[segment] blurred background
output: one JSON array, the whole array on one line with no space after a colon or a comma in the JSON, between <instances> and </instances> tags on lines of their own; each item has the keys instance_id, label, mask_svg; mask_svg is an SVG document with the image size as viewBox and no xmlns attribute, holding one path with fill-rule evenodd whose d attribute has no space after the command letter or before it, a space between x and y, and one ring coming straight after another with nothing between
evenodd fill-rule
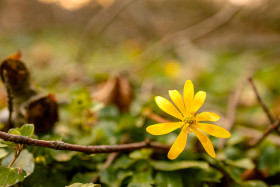
<instances>
[{"instance_id":1,"label":"blurred background","mask_svg":"<svg viewBox=\"0 0 280 187\"><path fill-rule=\"evenodd\" d=\"M22 52L22 59L30 70L33 83L47 92L55 93L56 97L61 105L60 120L55 128L56 132L72 143L85 144L112 144L124 142L119 133L116 138L102 123L103 118L119 128L116 132L127 132L128 142L142 141L148 136L153 140L172 145L177 133L162 137L149 136L145 131L145 127L156 122L145 118L150 111L172 120L155 106L153 98L157 94L168 98L168 90L177 89L182 92L185 80L191 79L194 83L195 91L202 90L207 91L207 100L202 109L219 113L222 118L217 124L229 129L233 128L233 137L228 146L220 157L233 159L250 158L250 166L240 169L239 176L247 169L251 169L255 166L263 172L273 177L267 184L275 184L280 171L280 161L276 154L280 155L279 148L273 147L280 144L279 136L273 133L269 136L274 152L266 153L266 146L256 151L245 152L241 149L247 137L260 137L270 123L258 102L254 92L247 80L252 76L261 97L270 110L275 119L280 113L280 57L280 4L278 0L128 0L0 0L0 57L3 59L19 50ZM87 131L97 124L99 131L104 131L104 135L99 136L93 131L86 136L81 132L71 132L69 124ZM2 83L0 94L2 107L6 106L6 92ZM61 157L55 155L54 159L69 161L73 155L63 153ZM94 102L101 102L118 106L114 108L104 108ZM200 157L185 154L178 160L197 159ZM221 148L224 144L215 139L214 145ZM260 161L256 158L261 155L260 150L264 150L265 156ZM116 117L119 113L125 112L130 113L120 117ZM273 172L268 174L269 167L273 167ZM275 159L278 165L268 161ZM98 117L94 113L101 110ZM193 147L194 143L188 146Z\"/></svg>"},{"instance_id":2,"label":"blurred background","mask_svg":"<svg viewBox=\"0 0 280 187\"><path fill-rule=\"evenodd\" d=\"M180 89L186 80L190 79L201 89L210 92L208 99L213 99L212 104L220 107L221 113L225 114L230 94L238 88L244 87L241 96L241 104L246 106L257 104L253 91L248 85L246 79L251 76L255 78L261 93L272 109L276 117L280 112L280 107L278 107L280 87L277 81L280 68L279 60L280 48L280 31L279 14L280 8L278 0L207 0L191 1L175 0L171 1L163 0L47 0L0 0L0 55L3 59L19 50L23 53L23 60L31 71L32 78L37 84L50 90L63 99L73 89L80 87L93 87L90 91L96 91L96 85L105 81L114 76L123 75L132 81L137 90L135 96L142 96L148 99L155 94L167 94L166 89ZM267 119L260 120L259 114L254 123L262 124ZM252 117L245 120L255 120Z\"/></svg>"}]
</instances>

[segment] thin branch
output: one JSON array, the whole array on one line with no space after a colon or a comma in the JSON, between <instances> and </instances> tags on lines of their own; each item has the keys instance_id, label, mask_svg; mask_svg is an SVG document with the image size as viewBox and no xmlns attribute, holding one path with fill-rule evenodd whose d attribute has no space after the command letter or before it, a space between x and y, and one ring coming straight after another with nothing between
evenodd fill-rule
<instances>
[{"instance_id":1,"label":"thin branch","mask_svg":"<svg viewBox=\"0 0 280 187\"><path fill-rule=\"evenodd\" d=\"M110 153L109 156L108 156L106 161L103 166L103 170L102 171L110 166L117 157L119 154L119 152L113 152L115 153ZM99 178L99 176L101 172L99 172L99 174L93 177L90 182L95 183L96 183Z\"/></svg>"},{"instance_id":2,"label":"thin branch","mask_svg":"<svg viewBox=\"0 0 280 187\"><path fill-rule=\"evenodd\" d=\"M45 147L57 150L64 150L82 152L87 154L102 153L123 152L127 151L131 151L143 148L152 148L158 150L167 152L170 148L170 146L161 144L156 142L142 142L126 144L112 145L103 145L87 146L71 144L58 141L51 141L39 140L31 138L24 136L10 134L0 131L0 137L1 139L19 144L23 144L33 146Z\"/></svg>"},{"instance_id":3,"label":"thin branch","mask_svg":"<svg viewBox=\"0 0 280 187\"><path fill-rule=\"evenodd\" d=\"M100 170L99 170L98 174L94 176L91 180L92 183L96 183L97 182L99 178L101 173L113 163L115 159L119 156L120 153L118 152L112 152L114 153L110 153L107 158L104 164ZM122 144L127 142L128 141L128 137L125 136L120 142Z\"/></svg>"},{"instance_id":4,"label":"thin branch","mask_svg":"<svg viewBox=\"0 0 280 187\"><path fill-rule=\"evenodd\" d=\"M267 129L266 130L260 138L256 141L250 144L252 145L249 146L254 147L255 147L259 145L272 131L276 129L280 126L280 115L277 120Z\"/></svg>"},{"instance_id":5,"label":"thin branch","mask_svg":"<svg viewBox=\"0 0 280 187\"><path fill-rule=\"evenodd\" d=\"M242 125L237 125L235 129L237 133L244 135L242 136L248 137L252 139L251 141L254 142L252 141L257 141L258 137L262 137L263 133L262 131L258 130L255 129L255 128L240 126ZM280 146L280 137L277 135L272 134L270 133L266 138L270 141L274 143L275 145ZM250 144L252 145L253 143L249 143L249 147L250 145Z\"/></svg>"},{"instance_id":6,"label":"thin branch","mask_svg":"<svg viewBox=\"0 0 280 187\"><path fill-rule=\"evenodd\" d=\"M244 69L241 76L239 78L235 87L232 91L228 99L227 112L226 117L226 121L224 127L226 130L231 131L232 127L233 128L236 116L236 113L239 101L242 91L245 86L247 82L246 81L249 74L250 76L255 72L255 68L258 66L254 63L250 63ZM224 148L225 144L228 139L220 139L218 144L218 148L220 149Z\"/></svg>"},{"instance_id":7,"label":"thin branch","mask_svg":"<svg viewBox=\"0 0 280 187\"><path fill-rule=\"evenodd\" d=\"M251 85L254 92L258 101L261 106L267 117L270 122L270 123L272 126L275 122L275 120L272 115L269 109L265 104L261 98L259 93L253 81L252 77L251 76L248 80L250 84ZM280 135L280 131L276 128L273 129Z\"/></svg>"},{"instance_id":8,"label":"thin branch","mask_svg":"<svg viewBox=\"0 0 280 187\"><path fill-rule=\"evenodd\" d=\"M238 106L239 100L241 93L241 92L243 88L243 84L237 86L237 88L232 91L228 99L227 114L226 118L227 120L224 126L225 129L229 131L231 131L232 127L233 127L236 115L236 111ZM218 146L219 149L221 149L225 146L227 139L220 139Z\"/></svg>"},{"instance_id":9,"label":"thin branch","mask_svg":"<svg viewBox=\"0 0 280 187\"><path fill-rule=\"evenodd\" d=\"M121 13L136 1L137 0L125 0L119 4L120 7L115 7L117 6L119 2L115 2L112 6L108 7L102 9L90 19L88 23L83 30L78 46L77 55L76 59L79 61L83 58L84 55L87 51L89 47L87 42L90 41L91 44L95 45L98 40L103 33L108 29L110 25L116 21ZM103 19L105 18L104 24L101 27L97 32L97 33L93 38L89 39L88 36L90 31L93 26L96 26L97 22L100 21L101 17ZM90 48L91 51L94 48Z\"/></svg>"},{"instance_id":10,"label":"thin branch","mask_svg":"<svg viewBox=\"0 0 280 187\"><path fill-rule=\"evenodd\" d=\"M141 60L146 57L150 55L154 55L156 50L157 50L168 43L170 44L175 43L172 41L177 41L181 39L182 38L186 38L188 42L196 40L214 31L214 30L228 22L240 9L239 7L231 5L232 4L228 3L220 10L217 13L210 17L196 24L174 33L169 34L161 39L157 42L148 48L136 57L133 61ZM136 72L144 70L148 66L147 62L144 66L139 69L135 70L138 71ZM181 47L185 45L185 43L179 45L179 47Z\"/></svg>"},{"instance_id":11,"label":"thin branch","mask_svg":"<svg viewBox=\"0 0 280 187\"><path fill-rule=\"evenodd\" d=\"M263 110L266 114L266 115L269 120L271 124L274 123L274 119L271 114L268 108L264 103L261 98L257 89L253 81L252 77L251 76L248 80L253 89L254 92L257 98L257 99Z\"/></svg>"}]
</instances>

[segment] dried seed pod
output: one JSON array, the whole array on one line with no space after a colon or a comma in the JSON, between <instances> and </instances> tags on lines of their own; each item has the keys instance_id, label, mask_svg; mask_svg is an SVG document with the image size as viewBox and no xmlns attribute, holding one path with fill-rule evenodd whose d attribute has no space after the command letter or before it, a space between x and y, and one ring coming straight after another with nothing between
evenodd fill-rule
<instances>
[{"instance_id":1,"label":"dried seed pod","mask_svg":"<svg viewBox=\"0 0 280 187\"><path fill-rule=\"evenodd\" d=\"M42 133L50 130L58 120L58 105L56 100L53 94L48 94L50 95L30 99L30 101L26 106L26 113L25 120L26 118L28 123L33 123L35 126L35 132L38 133Z\"/></svg>"},{"instance_id":2,"label":"dried seed pod","mask_svg":"<svg viewBox=\"0 0 280 187\"><path fill-rule=\"evenodd\" d=\"M31 88L30 79L30 74L24 63L20 60L21 55L19 51L16 55L13 55L2 61L1 65L0 66L0 73L2 81L8 85L11 92L14 97L30 97L30 96L35 94L35 91Z\"/></svg>"},{"instance_id":3,"label":"dried seed pod","mask_svg":"<svg viewBox=\"0 0 280 187\"><path fill-rule=\"evenodd\" d=\"M8 99L8 107L10 115L5 119L1 119L2 122L6 120L7 124L5 130L14 127L19 127L27 123L33 123L35 126L35 133L41 133L50 130L58 119L58 106L53 94L46 95L42 96L38 91L33 88L30 79L30 74L27 68L24 63L20 59L21 55L19 51L17 54L13 55L2 61L0 68L0 72L1 78L5 85L7 91Z\"/></svg>"}]
</instances>

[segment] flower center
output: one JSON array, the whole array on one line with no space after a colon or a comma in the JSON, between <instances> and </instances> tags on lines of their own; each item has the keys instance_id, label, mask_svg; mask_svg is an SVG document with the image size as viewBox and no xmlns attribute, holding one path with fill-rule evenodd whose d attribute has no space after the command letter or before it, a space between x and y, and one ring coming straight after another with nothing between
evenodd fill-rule
<instances>
[{"instance_id":1,"label":"flower center","mask_svg":"<svg viewBox=\"0 0 280 187\"><path fill-rule=\"evenodd\" d=\"M182 130L185 130L191 132L192 130L192 128L196 128L196 126L197 120L193 117L186 117L181 121L184 123L181 127Z\"/></svg>"}]
</instances>

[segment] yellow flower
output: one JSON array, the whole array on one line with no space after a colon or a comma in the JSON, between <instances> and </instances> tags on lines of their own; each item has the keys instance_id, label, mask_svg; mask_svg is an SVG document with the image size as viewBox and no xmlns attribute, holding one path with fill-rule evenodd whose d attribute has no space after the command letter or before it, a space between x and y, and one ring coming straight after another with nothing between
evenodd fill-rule
<instances>
[{"instance_id":1,"label":"yellow flower","mask_svg":"<svg viewBox=\"0 0 280 187\"><path fill-rule=\"evenodd\" d=\"M232 137L230 133L222 127L207 123L199 123L207 121L214 122L219 120L219 115L211 112L204 112L197 114L197 110L202 106L205 100L206 96L206 92L202 91L197 92L194 97L194 90L193 85L191 80L186 80L184 87L184 92L183 99L180 93L176 90L170 90L169 93L170 97L176 106L176 107L169 101L163 97L157 96L155 97L155 101L161 110L181 120L182 121L170 123L161 123L149 126L146 129L146 131L153 135L161 135L169 133L181 127L181 132L173 144L168 153L168 158L173 160L177 158L179 154L183 151L186 145L187 141L187 137L188 133L193 132L197 137L203 146L206 151L210 156L214 158L216 157L214 149L212 144L209 138L202 131L210 135L215 136L221 138L227 138Z\"/></svg>"}]
</instances>

